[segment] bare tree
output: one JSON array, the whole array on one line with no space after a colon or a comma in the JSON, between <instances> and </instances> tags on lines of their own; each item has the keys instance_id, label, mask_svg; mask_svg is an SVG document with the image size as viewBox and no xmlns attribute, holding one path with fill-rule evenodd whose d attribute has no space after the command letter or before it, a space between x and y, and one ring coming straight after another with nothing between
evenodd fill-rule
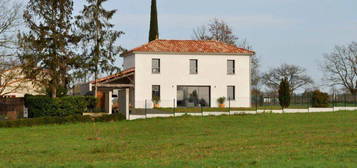
<instances>
[{"instance_id":1,"label":"bare tree","mask_svg":"<svg viewBox=\"0 0 357 168\"><path fill-rule=\"evenodd\" d=\"M192 38L196 40L212 40L212 39L208 34L207 29L205 25L201 26L200 26L194 29L193 32L193 36Z\"/></svg>"},{"instance_id":2,"label":"bare tree","mask_svg":"<svg viewBox=\"0 0 357 168\"><path fill-rule=\"evenodd\" d=\"M260 58L256 55L253 55L251 58L251 83L254 88L257 89L257 87L261 81L261 77L259 69L260 64L259 59ZM236 45L241 48L243 48L249 50L253 50L253 46L249 43L247 39L238 40L238 41Z\"/></svg>"},{"instance_id":3,"label":"bare tree","mask_svg":"<svg viewBox=\"0 0 357 168\"><path fill-rule=\"evenodd\" d=\"M249 43L247 39L245 39L239 40L238 36L233 33L233 30L230 25L229 25L224 21L216 18L206 25L204 25L200 26L193 30L193 37L191 37L195 40L214 40L222 42L242 48L249 50L253 50L253 46ZM260 81L261 76L260 75L259 68L260 64L259 63L259 59L256 54L251 57L251 71L252 85L255 89L256 88Z\"/></svg>"},{"instance_id":4,"label":"bare tree","mask_svg":"<svg viewBox=\"0 0 357 168\"><path fill-rule=\"evenodd\" d=\"M306 74L306 70L300 66L294 65L283 64L278 67L270 70L262 75L262 80L266 87L267 87L273 90L278 90L280 81L283 79L287 78L288 81L290 86L290 90L293 92L302 87L304 87L313 84L313 80L308 76Z\"/></svg>"},{"instance_id":5,"label":"bare tree","mask_svg":"<svg viewBox=\"0 0 357 168\"><path fill-rule=\"evenodd\" d=\"M15 49L16 43L16 33L17 29L21 22L21 18L20 14L21 6L19 3L10 3L9 1L5 0L0 0L0 46L1 56L13 56L10 54L3 54L8 52L4 51L7 50L11 50Z\"/></svg>"},{"instance_id":6,"label":"bare tree","mask_svg":"<svg viewBox=\"0 0 357 168\"><path fill-rule=\"evenodd\" d=\"M228 44L235 45L236 45L237 42L239 38L233 33L232 29L225 21L214 18L207 26L207 29L205 25L199 27L195 29L194 30L194 35L193 39L198 40L214 40L223 42Z\"/></svg>"},{"instance_id":7,"label":"bare tree","mask_svg":"<svg viewBox=\"0 0 357 168\"><path fill-rule=\"evenodd\" d=\"M325 74L325 78L329 83L331 85L343 86L347 90L352 94L355 95L357 94L357 42L352 42L351 44L344 46L335 46L334 50L330 54L325 54L323 63L321 66Z\"/></svg>"},{"instance_id":8,"label":"bare tree","mask_svg":"<svg viewBox=\"0 0 357 168\"><path fill-rule=\"evenodd\" d=\"M18 69L19 63L15 56L17 45L17 40L16 35L19 26L21 22L21 4L4 0L0 0L0 96L2 96L15 92L23 87L23 78L19 77L19 73Z\"/></svg>"}]
</instances>

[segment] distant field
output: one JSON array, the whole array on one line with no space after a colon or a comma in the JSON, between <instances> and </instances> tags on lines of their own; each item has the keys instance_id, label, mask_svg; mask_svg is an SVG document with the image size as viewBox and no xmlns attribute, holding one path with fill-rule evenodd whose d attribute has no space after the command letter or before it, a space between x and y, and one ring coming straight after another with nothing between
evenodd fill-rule
<instances>
[{"instance_id":1,"label":"distant field","mask_svg":"<svg viewBox=\"0 0 357 168\"><path fill-rule=\"evenodd\" d=\"M45 126L28 128L0 129L0 167L119 167L135 168L148 167L167 167L171 168L194 167L240 167L293 168L357 167L357 112L337 112L335 113L278 114L208 117L189 117L127 121L108 123L93 123Z\"/></svg>"}]
</instances>

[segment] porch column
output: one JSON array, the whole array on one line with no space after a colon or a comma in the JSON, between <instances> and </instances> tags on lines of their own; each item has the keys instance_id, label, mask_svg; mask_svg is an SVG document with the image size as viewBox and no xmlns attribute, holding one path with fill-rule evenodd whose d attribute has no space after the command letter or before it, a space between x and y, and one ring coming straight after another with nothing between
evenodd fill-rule
<instances>
[{"instance_id":1,"label":"porch column","mask_svg":"<svg viewBox=\"0 0 357 168\"><path fill-rule=\"evenodd\" d=\"M130 92L129 88L126 88L125 91L125 108L126 120L129 120L130 119L129 108L129 98Z\"/></svg>"},{"instance_id":2,"label":"porch column","mask_svg":"<svg viewBox=\"0 0 357 168\"><path fill-rule=\"evenodd\" d=\"M130 119L129 112L130 111L129 107L130 101L129 103L130 99L130 92L129 88L123 88L125 89L120 89L119 94L119 103L120 113L123 115L125 115L127 121L128 120Z\"/></svg>"},{"instance_id":3,"label":"porch column","mask_svg":"<svg viewBox=\"0 0 357 168\"><path fill-rule=\"evenodd\" d=\"M105 112L109 114L112 114L112 91L106 91L105 94Z\"/></svg>"}]
</instances>

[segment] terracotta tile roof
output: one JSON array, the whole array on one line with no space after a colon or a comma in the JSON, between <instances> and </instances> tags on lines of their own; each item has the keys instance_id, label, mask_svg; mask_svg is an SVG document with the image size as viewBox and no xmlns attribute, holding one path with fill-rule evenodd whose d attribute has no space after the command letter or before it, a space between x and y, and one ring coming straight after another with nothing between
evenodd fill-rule
<instances>
[{"instance_id":1,"label":"terracotta tile roof","mask_svg":"<svg viewBox=\"0 0 357 168\"><path fill-rule=\"evenodd\" d=\"M133 49L122 54L122 56L125 56L132 53L136 53L140 52L145 53L200 53L221 54L246 54L251 55L255 54L255 52L241 48L221 42L217 41L209 41L189 40L156 40Z\"/></svg>"},{"instance_id":2,"label":"terracotta tile roof","mask_svg":"<svg viewBox=\"0 0 357 168\"><path fill-rule=\"evenodd\" d=\"M128 74L133 73L135 72L135 68L130 68L128 69L127 69L115 74L101 78L96 80L97 82L98 83L99 83L109 80L122 77L123 76ZM94 80L89 83L94 84L95 84L95 81Z\"/></svg>"}]
</instances>

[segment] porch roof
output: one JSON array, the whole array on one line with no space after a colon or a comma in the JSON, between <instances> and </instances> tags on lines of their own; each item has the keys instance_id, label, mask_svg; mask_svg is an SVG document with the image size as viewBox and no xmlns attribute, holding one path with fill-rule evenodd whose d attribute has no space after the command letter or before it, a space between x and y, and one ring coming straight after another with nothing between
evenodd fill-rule
<instances>
[{"instance_id":1,"label":"porch roof","mask_svg":"<svg viewBox=\"0 0 357 168\"><path fill-rule=\"evenodd\" d=\"M90 83L93 84L98 83L96 84L101 84L105 85L103 84L116 80L130 76L135 74L135 68L131 68L124 70L118 73L111 75L91 81Z\"/></svg>"}]
</instances>

